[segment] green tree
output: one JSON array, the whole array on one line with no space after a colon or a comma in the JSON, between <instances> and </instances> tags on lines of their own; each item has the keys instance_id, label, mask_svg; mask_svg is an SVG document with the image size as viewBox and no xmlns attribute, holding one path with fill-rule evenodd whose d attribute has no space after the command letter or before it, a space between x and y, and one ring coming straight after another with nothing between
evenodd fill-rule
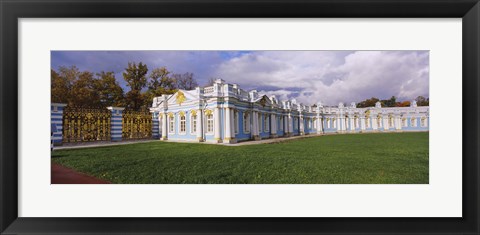
<instances>
[{"instance_id":1,"label":"green tree","mask_svg":"<svg viewBox=\"0 0 480 235\"><path fill-rule=\"evenodd\" d=\"M147 107L151 105L153 98L165 94L172 94L176 92L175 81L170 75L170 71L168 71L166 67L159 67L161 68L156 68L152 70L149 76L148 88L145 94L145 104Z\"/></svg>"},{"instance_id":2,"label":"green tree","mask_svg":"<svg viewBox=\"0 0 480 235\"><path fill-rule=\"evenodd\" d=\"M100 102L103 107L112 106L122 107L125 105L124 96L124 92L122 88L118 83L113 72L105 72L103 71L97 74L96 86L96 90L98 91Z\"/></svg>"},{"instance_id":3,"label":"green tree","mask_svg":"<svg viewBox=\"0 0 480 235\"><path fill-rule=\"evenodd\" d=\"M126 106L135 110L139 110L144 104L145 97L142 93L142 89L147 85L147 79L146 75L148 71L147 65L146 65L141 62L137 65L137 64L133 62L129 62L127 67L123 73L123 77L127 84L130 88L126 95Z\"/></svg>"},{"instance_id":4,"label":"green tree","mask_svg":"<svg viewBox=\"0 0 480 235\"><path fill-rule=\"evenodd\" d=\"M382 107L395 107L397 102L396 103L396 98L397 97L393 96L390 99L386 100L381 100L380 102L382 103Z\"/></svg>"},{"instance_id":5,"label":"green tree","mask_svg":"<svg viewBox=\"0 0 480 235\"><path fill-rule=\"evenodd\" d=\"M54 69L51 69L51 102L58 103L68 103L70 95L69 89L70 91L71 84L69 84L67 80L60 76L59 72L58 74Z\"/></svg>"},{"instance_id":6,"label":"green tree","mask_svg":"<svg viewBox=\"0 0 480 235\"><path fill-rule=\"evenodd\" d=\"M58 72L52 69L51 70L51 96L52 102L66 103L71 105L75 105L76 98L73 96L72 91L74 83L78 80L80 73L79 69L75 66L65 67L67 66L59 66Z\"/></svg>"},{"instance_id":7,"label":"green tree","mask_svg":"<svg viewBox=\"0 0 480 235\"><path fill-rule=\"evenodd\" d=\"M429 98L426 98L422 96L419 96L415 99L417 103L417 106L429 106Z\"/></svg>"},{"instance_id":8,"label":"green tree","mask_svg":"<svg viewBox=\"0 0 480 235\"><path fill-rule=\"evenodd\" d=\"M92 73L87 71L80 72L78 79L73 82L71 93L72 98L69 103L70 105L74 105L88 107L96 107L101 105L99 93L96 86L96 81Z\"/></svg>"}]
</instances>

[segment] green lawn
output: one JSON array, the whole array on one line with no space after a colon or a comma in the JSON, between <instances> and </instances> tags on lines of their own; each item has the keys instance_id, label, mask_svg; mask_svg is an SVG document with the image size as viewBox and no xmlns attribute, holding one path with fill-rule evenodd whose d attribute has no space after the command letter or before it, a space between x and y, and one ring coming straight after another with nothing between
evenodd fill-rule
<instances>
[{"instance_id":1,"label":"green lawn","mask_svg":"<svg viewBox=\"0 0 480 235\"><path fill-rule=\"evenodd\" d=\"M331 135L286 141L282 143L250 145L234 147L208 144L163 142L159 141L117 146L65 150L54 150L51 161L114 183L129 184L135 183L144 184L299 184L429 184L429 133L421 133L382 133Z\"/></svg>"}]
</instances>

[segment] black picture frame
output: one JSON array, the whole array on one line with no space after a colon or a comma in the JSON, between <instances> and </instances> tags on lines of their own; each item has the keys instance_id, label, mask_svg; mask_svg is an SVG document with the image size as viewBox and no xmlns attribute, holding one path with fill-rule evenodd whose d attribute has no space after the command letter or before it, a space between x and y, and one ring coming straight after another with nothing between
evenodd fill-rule
<instances>
[{"instance_id":1,"label":"black picture frame","mask_svg":"<svg viewBox=\"0 0 480 235\"><path fill-rule=\"evenodd\" d=\"M313 233L332 234L345 233L352 234L369 233L392 234L406 233L411 234L441 233L458 234L476 234L480 233L479 216L479 181L480 177L479 156L479 82L480 6L477 0L366 0L261 0L257 1L245 0L175 0L145 0L141 1L129 0L114 1L68 0L61 1L53 0L0 0L1 32L0 125L0 163L1 171L0 195L1 199L0 220L0 231L5 234L16 234L37 233L41 234L98 233L174 233ZM463 120L463 195L463 218L30 218L18 217L18 165L17 160L18 136L18 22L18 18L58 18L60 17L71 18L174 17L288 17L321 17L350 18L354 17L419 18L462 18L463 56L462 78Z\"/></svg>"}]
</instances>

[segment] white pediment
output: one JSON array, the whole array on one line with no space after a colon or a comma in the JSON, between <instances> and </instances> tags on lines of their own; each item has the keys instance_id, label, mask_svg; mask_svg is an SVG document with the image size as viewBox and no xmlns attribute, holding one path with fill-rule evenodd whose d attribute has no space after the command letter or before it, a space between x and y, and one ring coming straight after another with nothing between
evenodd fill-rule
<instances>
[{"instance_id":1,"label":"white pediment","mask_svg":"<svg viewBox=\"0 0 480 235\"><path fill-rule=\"evenodd\" d=\"M185 90L180 90L178 91L169 97L167 101L169 106L176 105L180 105L180 106L186 103L188 103L194 101L198 101L198 97L196 91L196 90L187 91Z\"/></svg>"}]
</instances>

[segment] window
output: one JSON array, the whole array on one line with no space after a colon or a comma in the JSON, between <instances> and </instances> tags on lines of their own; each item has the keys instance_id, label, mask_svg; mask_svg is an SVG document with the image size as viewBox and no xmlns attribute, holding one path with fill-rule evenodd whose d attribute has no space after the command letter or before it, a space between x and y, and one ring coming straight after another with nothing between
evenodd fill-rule
<instances>
[{"instance_id":1,"label":"window","mask_svg":"<svg viewBox=\"0 0 480 235\"><path fill-rule=\"evenodd\" d=\"M213 119L213 114L208 114L206 115L207 123L207 133L212 133L213 131L214 122Z\"/></svg>"},{"instance_id":2,"label":"window","mask_svg":"<svg viewBox=\"0 0 480 235\"><path fill-rule=\"evenodd\" d=\"M174 120L176 118L172 115L170 115L169 120L169 131L170 133L174 133L175 132L174 127Z\"/></svg>"},{"instance_id":3,"label":"window","mask_svg":"<svg viewBox=\"0 0 480 235\"><path fill-rule=\"evenodd\" d=\"M237 112L236 110L232 113L234 113L234 133L237 134L238 134L239 126L238 110Z\"/></svg>"},{"instance_id":4,"label":"window","mask_svg":"<svg viewBox=\"0 0 480 235\"><path fill-rule=\"evenodd\" d=\"M337 121L334 117L333 122L333 128L337 128Z\"/></svg>"},{"instance_id":5,"label":"window","mask_svg":"<svg viewBox=\"0 0 480 235\"><path fill-rule=\"evenodd\" d=\"M402 118L402 127L407 127L407 119L406 118Z\"/></svg>"},{"instance_id":6,"label":"window","mask_svg":"<svg viewBox=\"0 0 480 235\"><path fill-rule=\"evenodd\" d=\"M394 126L393 121L393 117L389 117L389 126L392 127Z\"/></svg>"},{"instance_id":7,"label":"window","mask_svg":"<svg viewBox=\"0 0 480 235\"><path fill-rule=\"evenodd\" d=\"M365 121L366 123L366 128L370 128L370 121L369 117L366 117Z\"/></svg>"},{"instance_id":8,"label":"window","mask_svg":"<svg viewBox=\"0 0 480 235\"><path fill-rule=\"evenodd\" d=\"M267 132L269 131L269 116L270 115L266 114L264 116L264 131Z\"/></svg>"},{"instance_id":9,"label":"window","mask_svg":"<svg viewBox=\"0 0 480 235\"><path fill-rule=\"evenodd\" d=\"M411 125L412 127L416 127L417 126L417 122L416 118L411 118Z\"/></svg>"},{"instance_id":10,"label":"window","mask_svg":"<svg viewBox=\"0 0 480 235\"><path fill-rule=\"evenodd\" d=\"M378 127L382 127L382 119L379 115L377 118L377 123Z\"/></svg>"},{"instance_id":11,"label":"window","mask_svg":"<svg viewBox=\"0 0 480 235\"><path fill-rule=\"evenodd\" d=\"M191 133L196 133L197 129L197 116L192 114L191 117L191 128L190 126Z\"/></svg>"},{"instance_id":12,"label":"window","mask_svg":"<svg viewBox=\"0 0 480 235\"><path fill-rule=\"evenodd\" d=\"M298 128L298 123L299 125L298 120L298 118L295 117L294 120L294 129L297 130Z\"/></svg>"},{"instance_id":13,"label":"window","mask_svg":"<svg viewBox=\"0 0 480 235\"><path fill-rule=\"evenodd\" d=\"M354 120L355 124L355 129L359 128L360 124L359 126L359 118L357 117L356 116Z\"/></svg>"},{"instance_id":14,"label":"window","mask_svg":"<svg viewBox=\"0 0 480 235\"><path fill-rule=\"evenodd\" d=\"M421 125L422 127L426 127L427 126L427 122L425 117L422 117L421 121Z\"/></svg>"},{"instance_id":15,"label":"window","mask_svg":"<svg viewBox=\"0 0 480 235\"><path fill-rule=\"evenodd\" d=\"M280 121L279 126L279 130L283 131L284 119L284 117L282 116L279 117Z\"/></svg>"},{"instance_id":16,"label":"window","mask_svg":"<svg viewBox=\"0 0 480 235\"><path fill-rule=\"evenodd\" d=\"M183 114L180 118L180 133L185 133L186 131L186 116L184 115Z\"/></svg>"},{"instance_id":17,"label":"window","mask_svg":"<svg viewBox=\"0 0 480 235\"><path fill-rule=\"evenodd\" d=\"M258 114L258 125L259 131L258 129L259 133L262 132L262 125L263 127L262 122L262 115L260 114Z\"/></svg>"},{"instance_id":18,"label":"window","mask_svg":"<svg viewBox=\"0 0 480 235\"><path fill-rule=\"evenodd\" d=\"M307 118L307 129L311 129L311 123L312 125L311 120L310 118Z\"/></svg>"},{"instance_id":19,"label":"window","mask_svg":"<svg viewBox=\"0 0 480 235\"><path fill-rule=\"evenodd\" d=\"M250 119L248 111L247 113L246 111L243 115L243 132L246 133L250 133Z\"/></svg>"},{"instance_id":20,"label":"window","mask_svg":"<svg viewBox=\"0 0 480 235\"><path fill-rule=\"evenodd\" d=\"M317 120L315 117L313 120L313 128L316 129L317 129Z\"/></svg>"}]
</instances>

